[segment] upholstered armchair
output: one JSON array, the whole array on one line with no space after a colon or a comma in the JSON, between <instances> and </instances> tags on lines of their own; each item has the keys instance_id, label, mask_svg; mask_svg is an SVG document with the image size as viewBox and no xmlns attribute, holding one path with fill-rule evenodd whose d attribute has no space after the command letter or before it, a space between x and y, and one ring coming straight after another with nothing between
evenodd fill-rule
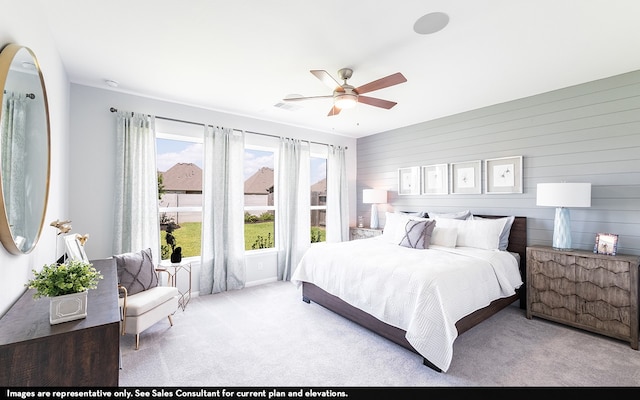
<instances>
[{"instance_id":1,"label":"upholstered armchair","mask_svg":"<svg viewBox=\"0 0 640 400\"><path fill-rule=\"evenodd\" d=\"M171 316L178 310L178 301L179 293L176 287L159 285L159 280L152 258L150 248L136 253L127 253L114 256L118 272L118 280L119 298L121 313L121 334L136 334L135 349L139 350L140 333L167 317L170 326L174 326Z\"/></svg>"}]
</instances>

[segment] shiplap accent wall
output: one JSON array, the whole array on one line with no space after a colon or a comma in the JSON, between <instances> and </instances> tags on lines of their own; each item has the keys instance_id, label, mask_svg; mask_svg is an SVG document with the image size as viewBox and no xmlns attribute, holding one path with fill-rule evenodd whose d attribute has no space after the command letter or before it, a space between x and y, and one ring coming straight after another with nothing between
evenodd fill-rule
<instances>
[{"instance_id":1,"label":"shiplap accent wall","mask_svg":"<svg viewBox=\"0 0 640 400\"><path fill-rule=\"evenodd\" d=\"M368 188L389 190L389 204L379 206L380 223L384 225L384 211L424 211L445 212L468 209L477 214L515 215L528 217L528 245L551 245L555 208L536 207L536 184L551 182L590 182L592 186L592 207L570 209L574 248L593 250L596 232L615 233L619 235L618 253L640 255L640 70L596 81L434 120L358 139L357 146L357 212L369 221L370 205L362 204L362 190ZM482 160L482 194L430 195L398 195L397 168L469 161ZM523 194L484 194L484 159L523 155Z\"/></svg>"}]
</instances>

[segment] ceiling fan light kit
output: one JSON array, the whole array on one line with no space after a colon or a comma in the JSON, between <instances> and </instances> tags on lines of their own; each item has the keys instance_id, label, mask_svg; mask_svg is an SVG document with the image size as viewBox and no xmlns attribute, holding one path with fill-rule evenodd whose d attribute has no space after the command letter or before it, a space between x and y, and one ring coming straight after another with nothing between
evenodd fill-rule
<instances>
[{"instance_id":1,"label":"ceiling fan light kit","mask_svg":"<svg viewBox=\"0 0 640 400\"><path fill-rule=\"evenodd\" d=\"M351 93L343 93L334 95L334 106L343 109L347 109L355 107L358 101L358 95Z\"/></svg>"},{"instance_id":2,"label":"ceiling fan light kit","mask_svg":"<svg viewBox=\"0 0 640 400\"><path fill-rule=\"evenodd\" d=\"M396 105L396 102L366 96L362 96L362 94L396 85L407 81L407 79L399 72L371 82L356 88L346 82L352 76L353 70L349 68L343 68L338 71L338 75L343 81L342 85L324 70L311 70L310 72L327 86L333 90L333 95L300 97L288 97L283 99L283 101L294 101L323 98L333 98L334 103L327 115L332 116L339 114L341 110L355 107L358 103L362 103L381 108L389 109Z\"/></svg>"}]
</instances>

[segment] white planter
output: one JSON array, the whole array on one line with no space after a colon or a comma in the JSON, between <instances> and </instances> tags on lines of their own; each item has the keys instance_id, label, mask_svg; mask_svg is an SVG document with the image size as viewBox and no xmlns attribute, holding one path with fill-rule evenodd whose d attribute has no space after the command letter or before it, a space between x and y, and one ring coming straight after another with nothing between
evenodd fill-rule
<instances>
[{"instance_id":1,"label":"white planter","mask_svg":"<svg viewBox=\"0 0 640 400\"><path fill-rule=\"evenodd\" d=\"M58 296L50 298L50 324L56 324L84 318L87 316L87 292L86 290L82 292Z\"/></svg>"}]
</instances>

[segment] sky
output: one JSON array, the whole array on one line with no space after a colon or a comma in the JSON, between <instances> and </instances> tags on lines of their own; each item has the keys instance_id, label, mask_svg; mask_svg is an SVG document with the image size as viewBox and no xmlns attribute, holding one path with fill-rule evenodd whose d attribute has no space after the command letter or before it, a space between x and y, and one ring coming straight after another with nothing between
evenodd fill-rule
<instances>
[{"instance_id":1,"label":"sky","mask_svg":"<svg viewBox=\"0 0 640 400\"><path fill-rule=\"evenodd\" d=\"M165 139L157 139L157 159L156 161L159 171L166 171L174 165L181 162L186 163L193 163L203 168L203 144ZM256 150L251 150L247 149L245 152L244 165L244 179L248 178L260 168L264 166L274 168L274 160L273 153ZM311 175L310 182L313 184L324 178L326 174L326 159L312 158L311 163Z\"/></svg>"}]
</instances>

